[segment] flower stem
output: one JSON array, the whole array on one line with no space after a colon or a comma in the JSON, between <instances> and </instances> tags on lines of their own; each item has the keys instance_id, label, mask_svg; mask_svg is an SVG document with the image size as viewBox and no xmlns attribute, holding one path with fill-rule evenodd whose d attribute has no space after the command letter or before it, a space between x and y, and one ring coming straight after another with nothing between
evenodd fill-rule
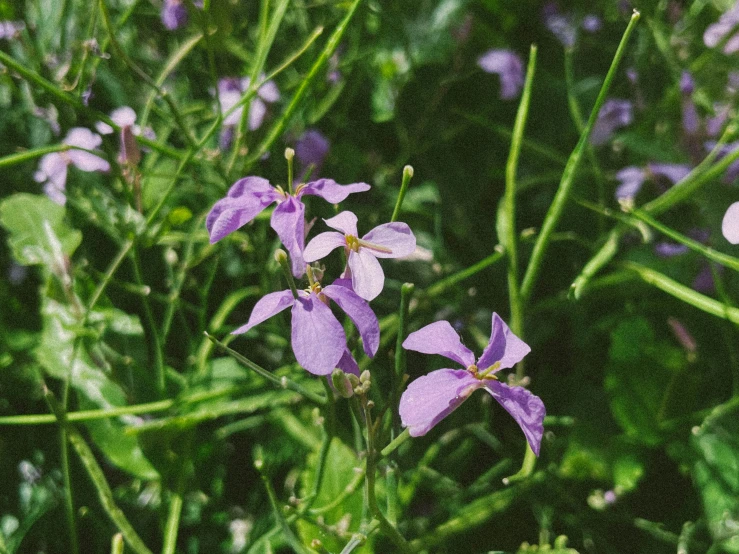
<instances>
[{"instance_id":1,"label":"flower stem","mask_svg":"<svg viewBox=\"0 0 739 554\"><path fill-rule=\"evenodd\" d=\"M306 389L299 384L285 377L279 378L273 375L263 368L227 346L205 331L205 336L220 348L245 366L251 369L280 388L286 388L294 391L302 395L309 400L321 406L327 403L327 399L324 397Z\"/></svg>"},{"instance_id":2,"label":"flower stem","mask_svg":"<svg viewBox=\"0 0 739 554\"><path fill-rule=\"evenodd\" d=\"M274 254L275 259L280 266L284 274L293 296L297 301L298 297L298 294L295 282L290 268L288 263L287 254L283 250L279 249Z\"/></svg>"},{"instance_id":3,"label":"flower stem","mask_svg":"<svg viewBox=\"0 0 739 554\"><path fill-rule=\"evenodd\" d=\"M413 167L409 165L406 165L403 170L401 186L393 213L389 222L394 222L398 219L404 198L414 173Z\"/></svg>"},{"instance_id":4,"label":"flower stem","mask_svg":"<svg viewBox=\"0 0 739 554\"><path fill-rule=\"evenodd\" d=\"M571 191L593 127L603 104L608 94L621 60L625 53L628 42L640 18L640 13L635 10L620 42L593 109L577 144L572 152L564 169L559 187L545 218L522 282L521 291L522 301L527 302L530 298L542 265L543 259L554 232L560 220Z\"/></svg>"}]
</instances>

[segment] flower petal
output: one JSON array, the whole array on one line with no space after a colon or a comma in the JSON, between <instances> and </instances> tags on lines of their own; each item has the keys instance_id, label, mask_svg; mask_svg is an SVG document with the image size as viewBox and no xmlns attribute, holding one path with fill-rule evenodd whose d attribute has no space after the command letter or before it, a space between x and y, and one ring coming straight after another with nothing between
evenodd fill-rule
<instances>
[{"instance_id":1,"label":"flower petal","mask_svg":"<svg viewBox=\"0 0 739 554\"><path fill-rule=\"evenodd\" d=\"M342 285L341 280L337 280L331 285L324 287L322 292L336 303L350 318L359 332L363 342L363 348L368 357L374 357L379 347L380 335L379 324L377 319L369 304L352 290Z\"/></svg>"},{"instance_id":2,"label":"flower petal","mask_svg":"<svg viewBox=\"0 0 739 554\"><path fill-rule=\"evenodd\" d=\"M346 199L350 194L369 190L371 186L365 183L357 183L345 185L337 184L333 179L320 179L316 181L308 183L298 194L299 197L305 194L320 196L332 204L336 204Z\"/></svg>"},{"instance_id":3,"label":"flower petal","mask_svg":"<svg viewBox=\"0 0 739 554\"><path fill-rule=\"evenodd\" d=\"M388 253L372 249L372 254L378 258L401 258L409 255L414 252L416 245L416 239L410 228L406 223L397 222L383 224L374 228L361 239L363 240L389 249L393 252Z\"/></svg>"},{"instance_id":4,"label":"flower petal","mask_svg":"<svg viewBox=\"0 0 739 554\"><path fill-rule=\"evenodd\" d=\"M350 373L356 375L358 378L360 375L360 369L356 361L353 357L348 349L345 349L344 353L342 357L338 362L337 367L346 373Z\"/></svg>"},{"instance_id":5,"label":"flower petal","mask_svg":"<svg viewBox=\"0 0 739 554\"><path fill-rule=\"evenodd\" d=\"M419 378L412 382L402 394L399 405L399 413L403 426L409 428L410 435L414 437L423 436L445 417L462 404L473 391L480 387L484 384L466 370L440 369Z\"/></svg>"},{"instance_id":6,"label":"flower petal","mask_svg":"<svg viewBox=\"0 0 739 554\"><path fill-rule=\"evenodd\" d=\"M291 290L284 290L270 293L261 298L255 305L247 323L232 332L231 334L241 334L245 333L253 327L291 306L295 302Z\"/></svg>"},{"instance_id":7,"label":"flower petal","mask_svg":"<svg viewBox=\"0 0 739 554\"><path fill-rule=\"evenodd\" d=\"M293 275L300 278L305 272L305 263L302 253L304 249L305 231L305 220L304 215L305 207L299 199L291 196L276 207L272 214L271 221L271 227L275 230L286 249L290 255Z\"/></svg>"},{"instance_id":8,"label":"flower petal","mask_svg":"<svg viewBox=\"0 0 739 554\"><path fill-rule=\"evenodd\" d=\"M278 199L279 197L267 180L259 177L246 177L238 181L229 189L227 197L220 200L213 206L206 219L206 227L210 235L211 245L250 221L270 204Z\"/></svg>"},{"instance_id":9,"label":"flower petal","mask_svg":"<svg viewBox=\"0 0 739 554\"><path fill-rule=\"evenodd\" d=\"M90 150L97 148L102 142L102 138L88 129L80 127L70 129L63 141L66 145L75 146Z\"/></svg>"},{"instance_id":10,"label":"flower petal","mask_svg":"<svg viewBox=\"0 0 739 554\"><path fill-rule=\"evenodd\" d=\"M543 420L546 413L545 407L541 399L523 387L511 387L495 380L485 381L484 388L491 394L516 421L523 431L534 453L538 456L540 451L540 446L543 433Z\"/></svg>"},{"instance_id":11,"label":"flower petal","mask_svg":"<svg viewBox=\"0 0 739 554\"><path fill-rule=\"evenodd\" d=\"M348 265L351 271L352 279L352 286L354 290L361 298L370 301L377 297L382 291L384 284L384 273L377 258L373 255L374 252L360 246L359 252L351 251L348 258Z\"/></svg>"},{"instance_id":12,"label":"flower petal","mask_svg":"<svg viewBox=\"0 0 739 554\"><path fill-rule=\"evenodd\" d=\"M352 211L343 211L329 219L324 219L324 222L330 227L340 231L346 235L352 235L356 237L358 235L357 228L357 217Z\"/></svg>"},{"instance_id":13,"label":"flower petal","mask_svg":"<svg viewBox=\"0 0 739 554\"><path fill-rule=\"evenodd\" d=\"M430 324L410 334L402 344L403 348L427 354L438 354L458 362L467 368L475 363L474 355L467 347L462 344L459 336L449 322L442 320Z\"/></svg>"},{"instance_id":14,"label":"flower petal","mask_svg":"<svg viewBox=\"0 0 739 554\"><path fill-rule=\"evenodd\" d=\"M294 303L292 310L292 347L298 363L309 372L318 375L328 375L332 373L346 350L346 337L342 326L333 314L330 308L312 293L309 297L300 297Z\"/></svg>"},{"instance_id":15,"label":"flower petal","mask_svg":"<svg viewBox=\"0 0 739 554\"><path fill-rule=\"evenodd\" d=\"M729 206L722 220L722 233L726 239L728 241L732 244L739 244L739 202L735 202Z\"/></svg>"},{"instance_id":16,"label":"flower petal","mask_svg":"<svg viewBox=\"0 0 739 554\"><path fill-rule=\"evenodd\" d=\"M96 171L107 172L110 168L109 162L98 156L84 151L71 149L67 153L67 154L73 165L79 169L86 172L92 172Z\"/></svg>"},{"instance_id":17,"label":"flower petal","mask_svg":"<svg viewBox=\"0 0 739 554\"><path fill-rule=\"evenodd\" d=\"M646 177L646 173L643 169L633 166L629 166L619 171L616 175L621 184L616 188L615 196L617 200L627 200L632 199L637 195L641 188Z\"/></svg>"},{"instance_id":18,"label":"flower petal","mask_svg":"<svg viewBox=\"0 0 739 554\"><path fill-rule=\"evenodd\" d=\"M684 164L673 164L651 163L646 166L653 175L661 175L667 178L674 184L685 178L691 172L691 166Z\"/></svg>"},{"instance_id":19,"label":"flower petal","mask_svg":"<svg viewBox=\"0 0 739 554\"><path fill-rule=\"evenodd\" d=\"M259 97L266 102L270 103L274 103L280 99L280 93L278 87L274 81L271 80L266 82L259 88L258 93ZM260 76L260 81L264 77Z\"/></svg>"},{"instance_id":20,"label":"flower petal","mask_svg":"<svg viewBox=\"0 0 739 554\"><path fill-rule=\"evenodd\" d=\"M131 107L127 106L123 106L116 109L111 112L110 117L119 127L130 126L134 126L136 119L136 113Z\"/></svg>"},{"instance_id":21,"label":"flower petal","mask_svg":"<svg viewBox=\"0 0 739 554\"><path fill-rule=\"evenodd\" d=\"M249 121L248 124L250 131L255 131L261 126L267 111L267 105L259 98L254 98L251 103L248 116Z\"/></svg>"},{"instance_id":22,"label":"flower petal","mask_svg":"<svg viewBox=\"0 0 739 554\"><path fill-rule=\"evenodd\" d=\"M492 327L490 341L477 363L478 369L483 370L491 366L497 362L501 362L499 369L506 369L512 367L522 359L531 351L530 347L512 332L504 321L499 317L497 313L493 313L492 318Z\"/></svg>"},{"instance_id":23,"label":"flower petal","mask_svg":"<svg viewBox=\"0 0 739 554\"><path fill-rule=\"evenodd\" d=\"M306 247L303 253L304 260L308 263L324 258L335 249L346 245L346 241L344 235L336 232L324 232L313 238Z\"/></svg>"}]
</instances>

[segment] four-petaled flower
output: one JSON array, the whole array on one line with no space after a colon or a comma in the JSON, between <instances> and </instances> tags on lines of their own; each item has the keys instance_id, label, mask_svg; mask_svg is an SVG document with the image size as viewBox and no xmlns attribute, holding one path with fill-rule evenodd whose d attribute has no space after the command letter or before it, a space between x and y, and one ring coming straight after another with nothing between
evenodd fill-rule
<instances>
[{"instance_id":1,"label":"four-petaled flower","mask_svg":"<svg viewBox=\"0 0 739 554\"><path fill-rule=\"evenodd\" d=\"M252 220L272 203L279 203L271 215L271 225L290 254L293 274L298 278L306 272L303 256L305 237L305 207L301 200L304 195L317 195L333 204L341 202L352 193L370 190L370 185L363 183L340 185L330 179L323 179L299 185L292 195L278 186L274 187L265 178L250 176L239 180L229 190L226 197L216 202L207 217L206 224L212 244L238 229Z\"/></svg>"},{"instance_id":2,"label":"four-petaled flower","mask_svg":"<svg viewBox=\"0 0 739 554\"><path fill-rule=\"evenodd\" d=\"M384 274L377 258L402 258L412 253L416 247L415 237L407 224L399 222L386 223L375 228L361 238L358 238L356 215L349 211L345 211L332 218L323 221L329 226L342 232L327 232L319 234L307 245L303 253L304 261L310 262L322 259L335 249L343 246L347 254L347 278L351 277L352 287L359 296L369 301L378 296L382 290L384 283Z\"/></svg>"},{"instance_id":3,"label":"four-petaled flower","mask_svg":"<svg viewBox=\"0 0 739 554\"><path fill-rule=\"evenodd\" d=\"M377 319L369 305L348 287L348 281L337 280L333 284L322 288L319 284L313 283L308 289L299 291L296 299L289 289L268 294L259 300L254 308L247 324L235 330L232 334L242 334L263 321L290 307L292 312L291 343L297 362L309 372L318 375L329 375L337 367L347 372L358 374L357 365L347 348L346 337L342 324L337 320L329 306L329 299L334 301L350 318L358 330L363 342L363 348L368 357L374 357L379 347L380 330Z\"/></svg>"},{"instance_id":4,"label":"four-petaled flower","mask_svg":"<svg viewBox=\"0 0 739 554\"><path fill-rule=\"evenodd\" d=\"M110 169L110 165L105 159L86 151L73 148L66 151L50 153L43 156L39 163L39 167L34 176L35 181L43 184L44 192L50 199L59 204L64 205L66 201L65 191L68 165L73 165L82 171L89 172L100 171L105 172ZM62 142L67 145L88 150L93 150L101 144L102 138L98 135L85 128L77 127L71 129Z\"/></svg>"},{"instance_id":5,"label":"four-petaled flower","mask_svg":"<svg viewBox=\"0 0 739 554\"><path fill-rule=\"evenodd\" d=\"M500 382L494 375L498 370L511 368L530 352L530 347L514 334L497 314L493 312L491 338L481 357L475 362L474 354L462 344L458 334L447 321L437 321L409 335L403 343L403 348L429 354L439 354L462 364L467 369L439 369L412 382L401 397L399 412L403 426L408 427L411 436L415 437L424 435L466 400L475 390L482 388L492 395L516 421L523 431L534 453L538 456L543 432L544 405L541 399L522 387L510 386Z\"/></svg>"}]
</instances>

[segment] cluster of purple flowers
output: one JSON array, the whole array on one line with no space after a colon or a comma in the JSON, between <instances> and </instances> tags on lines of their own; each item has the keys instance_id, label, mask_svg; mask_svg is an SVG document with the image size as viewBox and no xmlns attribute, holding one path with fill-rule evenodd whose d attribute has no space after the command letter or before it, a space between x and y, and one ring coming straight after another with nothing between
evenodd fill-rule
<instances>
[{"instance_id":1,"label":"cluster of purple flowers","mask_svg":"<svg viewBox=\"0 0 739 554\"><path fill-rule=\"evenodd\" d=\"M330 307L332 301L351 319L359 333L365 355L374 357L379 347L380 333L378 320L368 303L380 294L384 286L384 274L378 259L409 257L416 249L416 239L408 225L399 221L381 224L359 238L357 215L345 210L324 222L334 230L318 234L305 246L306 233L304 195L314 195L336 205L351 194L368 191L371 187L365 183L342 185L325 178L283 189L258 176L248 176L237 181L223 198L215 203L205 222L212 244L249 223L272 203L277 203L271 217L271 225L290 255L291 267L287 274L290 281L307 274L308 286L300 290L292 284L290 289L269 293L256 303L247 323L235 330L233 334L242 334L282 311L291 308L291 344L297 362L314 375L328 376L337 369L359 376L359 367L348 347L344 329ZM511 414L521 427L533 451L538 455L543 431L544 406L541 400L522 387L500 383L495 374L498 370L511 368L529 352L530 348L510 330L497 314L493 314L493 325L490 343L477 362L448 322L440 320L409 335L403 344L405 349L447 356L466 367L460 370L445 369L436 371L413 382L402 395L399 407L401 420L411 436L422 436L457 407L476 389L484 388ZM322 272L307 264L322 259L340 247L346 255L346 266L341 276L328 285L321 285ZM280 254L286 268L287 264L284 253ZM288 150L289 161L293 153Z\"/></svg>"}]
</instances>

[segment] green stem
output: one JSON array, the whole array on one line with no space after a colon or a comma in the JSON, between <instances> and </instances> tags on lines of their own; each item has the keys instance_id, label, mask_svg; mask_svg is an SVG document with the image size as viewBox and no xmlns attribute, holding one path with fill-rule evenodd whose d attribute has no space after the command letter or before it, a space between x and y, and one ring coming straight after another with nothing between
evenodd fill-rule
<instances>
[{"instance_id":1,"label":"green stem","mask_svg":"<svg viewBox=\"0 0 739 554\"><path fill-rule=\"evenodd\" d=\"M399 191L394 210L391 217L390 222L394 222L398 219L404 198L414 173L413 167L409 165L406 165L403 170L401 186Z\"/></svg>"},{"instance_id":2,"label":"green stem","mask_svg":"<svg viewBox=\"0 0 739 554\"><path fill-rule=\"evenodd\" d=\"M472 276L497 262L506 255L502 250L501 252L494 252L494 253L466 269L462 270L457 273L443 279L425 290L425 296L432 298L437 296L460 282Z\"/></svg>"},{"instance_id":3,"label":"green stem","mask_svg":"<svg viewBox=\"0 0 739 554\"><path fill-rule=\"evenodd\" d=\"M409 428L407 428L388 444L380 453L382 457L387 457L393 452L409 438L410 438L410 432Z\"/></svg>"},{"instance_id":4,"label":"green stem","mask_svg":"<svg viewBox=\"0 0 739 554\"><path fill-rule=\"evenodd\" d=\"M326 397L317 394L304 388L299 384L291 380L286 377L278 378L270 373L266 370L227 346L205 331L205 336L221 349L227 353L245 366L254 371L280 388L286 388L298 393L319 406L325 405L328 401Z\"/></svg>"},{"instance_id":5,"label":"green stem","mask_svg":"<svg viewBox=\"0 0 739 554\"><path fill-rule=\"evenodd\" d=\"M60 425L66 429L69 442L72 444L95 487L98 493L98 497L104 510L122 534L129 545L137 554L152 554L138 535L133 527L126 518L122 510L116 505L113 493L108 484L104 474L97 462L92 451L80 433L71 425L67 422L63 407L54 397L50 390L45 388L44 395L49 407L56 417Z\"/></svg>"},{"instance_id":6,"label":"green stem","mask_svg":"<svg viewBox=\"0 0 739 554\"><path fill-rule=\"evenodd\" d=\"M558 224L568 199L589 138L593 127L603 104L608 94L621 60L625 52L629 40L641 15L635 10L618 47L587 123L564 169L559 187L545 218L539 235L535 244L521 287L521 295L524 303L529 300L542 265L543 259L550 242L552 234Z\"/></svg>"},{"instance_id":7,"label":"green stem","mask_svg":"<svg viewBox=\"0 0 739 554\"><path fill-rule=\"evenodd\" d=\"M58 145L47 146L28 150L0 158L0 169L12 166L16 164L35 159L49 153L66 151L72 148L71 146L64 144L56 144Z\"/></svg>"},{"instance_id":8,"label":"green stem","mask_svg":"<svg viewBox=\"0 0 739 554\"><path fill-rule=\"evenodd\" d=\"M247 159L244 165L245 172L266 153L274 142L281 136L290 119L314 80L338 46L361 0L354 0L345 16L327 42L325 47L301 83L298 89L292 98L290 103L278 121L273 125L268 134L262 142Z\"/></svg>"},{"instance_id":9,"label":"green stem","mask_svg":"<svg viewBox=\"0 0 739 554\"><path fill-rule=\"evenodd\" d=\"M406 354L402 344L405 339L407 319L408 318L410 301L414 291L415 285L412 283L404 283L401 288L401 294L400 305L398 313L398 324L395 355L395 370L392 376L392 400L393 398L392 413L393 421L398 422L397 412L400 390L403 384L403 378L406 368Z\"/></svg>"},{"instance_id":10,"label":"green stem","mask_svg":"<svg viewBox=\"0 0 739 554\"><path fill-rule=\"evenodd\" d=\"M531 45L530 54L524 86L514 125L510 151L506 165L505 178L505 192L503 204L502 220L499 224L503 232L500 238L507 254L508 263L507 277L511 318L511 328L514 334L523 338L523 305L521 299L519 287L516 220L516 181L518 165L530 103L531 94L536 66L537 50L536 45ZM522 361L517 364L516 376L519 381L524 378L524 367Z\"/></svg>"}]
</instances>

